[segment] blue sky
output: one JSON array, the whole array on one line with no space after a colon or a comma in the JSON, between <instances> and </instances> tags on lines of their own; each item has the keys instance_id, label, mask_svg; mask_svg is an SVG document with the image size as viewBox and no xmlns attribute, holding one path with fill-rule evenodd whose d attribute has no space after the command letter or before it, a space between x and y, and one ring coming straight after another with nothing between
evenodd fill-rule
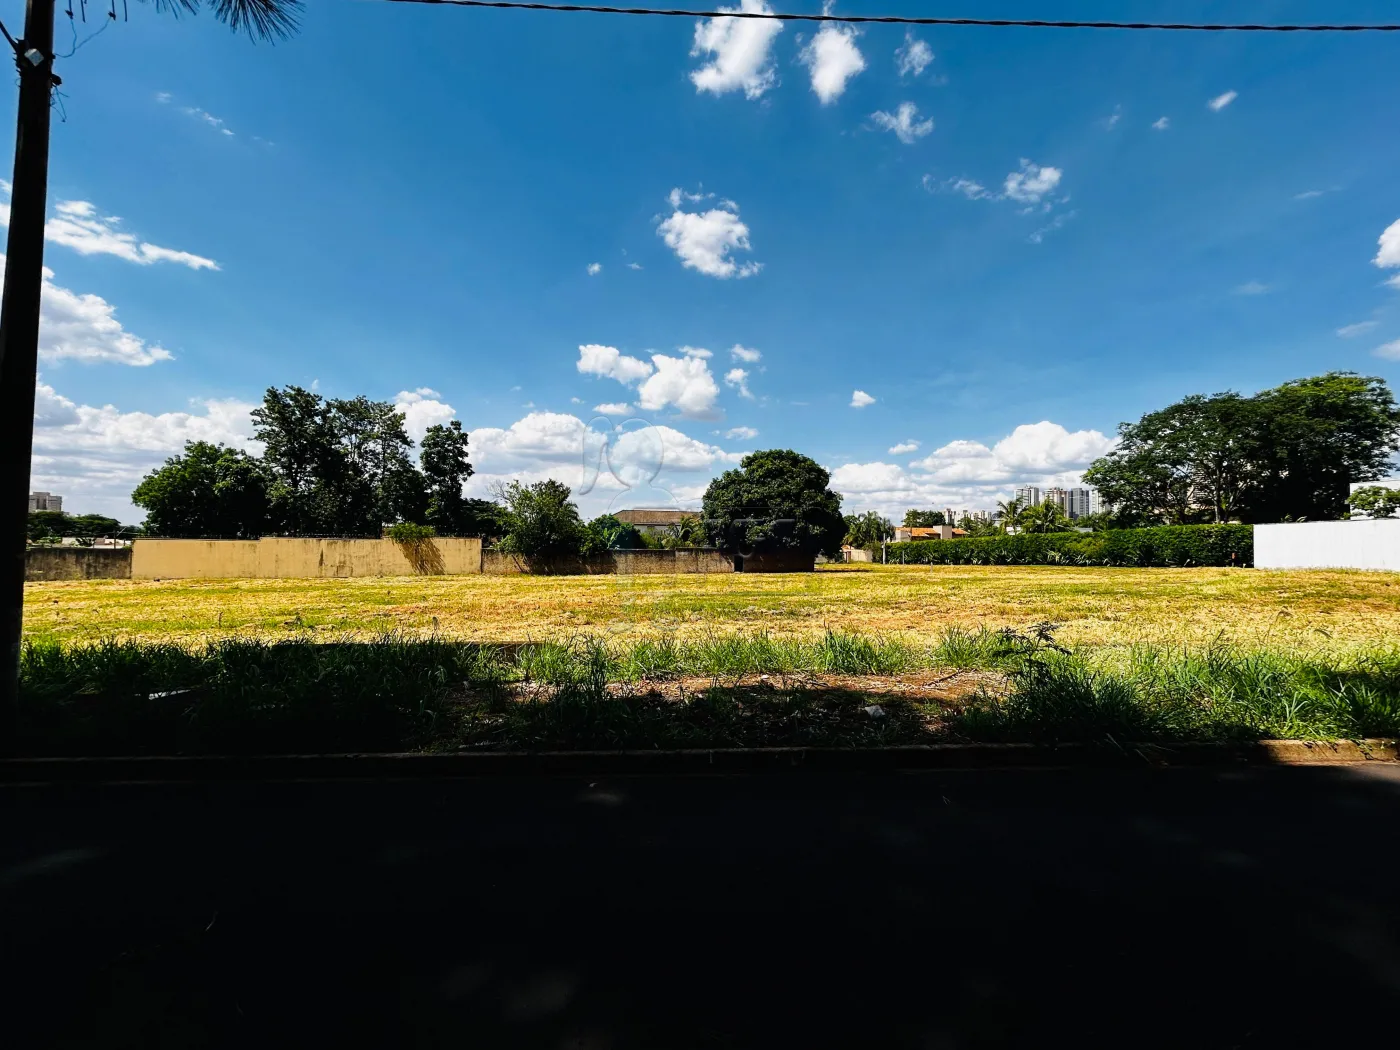
<instances>
[{"instance_id":1,"label":"blue sky","mask_svg":"<svg viewBox=\"0 0 1400 1050\"><path fill-rule=\"evenodd\" d=\"M477 495L504 476L587 481L581 451L602 441L595 405L628 405L610 439L615 473L583 498L584 510L695 500L707 480L753 448L794 447L831 468L849 509L991 505L1019 482L1068 480L1108 447L1116 424L1188 393L1254 389L1333 368L1400 378L1400 224L1400 97L1392 90L1400 40L1384 35L1231 35L872 26L857 32L809 25L460 10L350 0L310 5L300 36L278 46L252 45L206 16L173 20L141 4L60 64L67 122L54 124L47 296L34 485L64 493L70 507L140 520L125 497L142 473L195 437L248 445L248 409L267 386L300 383L328 395L398 399L413 430L455 416L471 431ZM975 9L997 17L1336 20L1335 5L1314 2L1114 3L1001 1ZM923 13L919 2L847 0L838 12ZM1393 21L1393 4L1352 2L1348 20ZM9 0L2 16L14 30L23 5ZM0 110L15 110L8 81Z\"/></svg>"}]
</instances>

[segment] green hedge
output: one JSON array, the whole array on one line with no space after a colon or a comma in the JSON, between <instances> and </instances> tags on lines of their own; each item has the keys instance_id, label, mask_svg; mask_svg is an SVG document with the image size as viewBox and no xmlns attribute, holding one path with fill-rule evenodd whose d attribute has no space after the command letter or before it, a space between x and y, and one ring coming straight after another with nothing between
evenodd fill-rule
<instances>
[{"instance_id":1,"label":"green hedge","mask_svg":"<svg viewBox=\"0 0 1400 1050\"><path fill-rule=\"evenodd\" d=\"M1252 525L1215 525L1171 526L1087 533L1026 534L963 539L906 542L887 544L886 559L891 564L1046 564L1157 567L1214 566L1253 566L1253 529Z\"/></svg>"}]
</instances>

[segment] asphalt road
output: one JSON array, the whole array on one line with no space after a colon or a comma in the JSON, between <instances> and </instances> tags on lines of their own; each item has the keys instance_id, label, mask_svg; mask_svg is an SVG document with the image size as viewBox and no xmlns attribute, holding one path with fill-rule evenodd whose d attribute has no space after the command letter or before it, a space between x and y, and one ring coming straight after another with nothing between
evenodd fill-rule
<instances>
[{"instance_id":1,"label":"asphalt road","mask_svg":"<svg viewBox=\"0 0 1400 1050\"><path fill-rule=\"evenodd\" d=\"M593 1048L1110 1046L1237 1047L1395 1045L1400 1026L1400 768L1188 770L638 779L0 789L0 1037L7 1046L393 1046Z\"/></svg>"}]
</instances>

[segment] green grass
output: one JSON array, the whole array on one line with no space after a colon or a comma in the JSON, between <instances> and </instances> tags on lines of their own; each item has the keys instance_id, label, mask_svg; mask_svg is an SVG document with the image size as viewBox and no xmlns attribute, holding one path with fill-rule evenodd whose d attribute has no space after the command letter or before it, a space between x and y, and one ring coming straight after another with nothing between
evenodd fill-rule
<instances>
[{"instance_id":1,"label":"green grass","mask_svg":"<svg viewBox=\"0 0 1400 1050\"><path fill-rule=\"evenodd\" d=\"M1067 650L1056 644L1050 626L1038 625L1024 632L950 629L931 642L830 631L818 637L725 634L650 637L625 643L584 635L565 641L503 645L385 635L366 642L225 640L194 647L119 639L92 644L29 643L22 660L21 749L30 754L269 753L470 749L718 747L774 745L863 746L955 740L1026 741L1162 741L1279 738L1329 739L1400 734L1400 648L1375 648L1321 656L1219 645L1202 651L1143 645L1122 649ZM960 701L870 689L883 680L936 668L986 671L980 691ZM785 675L826 675L808 683ZM883 717L864 711L874 701Z\"/></svg>"}]
</instances>

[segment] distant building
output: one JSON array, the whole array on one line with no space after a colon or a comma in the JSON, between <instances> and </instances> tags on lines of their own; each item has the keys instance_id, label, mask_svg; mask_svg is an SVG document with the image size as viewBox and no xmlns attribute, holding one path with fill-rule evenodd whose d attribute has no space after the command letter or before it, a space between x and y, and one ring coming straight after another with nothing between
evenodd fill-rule
<instances>
[{"instance_id":1,"label":"distant building","mask_svg":"<svg viewBox=\"0 0 1400 1050\"><path fill-rule=\"evenodd\" d=\"M1021 502L1023 506L1032 506L1039 505L1042 501L1040 488L1036 486L1024 486L1016 489L1015 498Z\"/></svg>"},{"instance_id":2,"label":"distant building","mask_svg":"<svg viewBox=\"0 0 1400 1050\"><path fill-rule=\"evenodd\" d=\"M901 542L950 539L966 536L966 531L949 525L926 527L909 527L899 526L894 529L894 542Z\"/></svg>"},{"instance_id":3,"label":"distant building","mask_svg":"<svg viewBox=\"0 0 1400 1050\"><path fill-rule=\"evenodd\" d=\"M1067 490L1061 487L1052 487L1045 490L1043 502L1054 505L1063 513L1068 514L1068 494Z\"/></svg>"},{"instance_id":4,"label":"distant building","mask_svg":"<svg viewBox=\"0 0 1400 1050\"><path fill-rule=\"evenodd\" d=\"M949 525L953 525L961 519L956 514L953 508L949 507L943 510L945 523Z\"/></svg>"},{"instance_id":5,"label":"distant building","mask_svg":"<svg viewBox=\"0 0 1400 1050\"><path fill-rule=\"evenodd\" d=\"M28 508L30 512L41 511L62 511L62 496L43 491L35 491L28 496Z\"/></svg>"},{"instance_id":6,"label":"distant building","mask_svg":"<svg viewBox=\"0 0 1400 1050\"><path fill-rule=\"evenodd\" d=\"M1090 515L1102 513L1110 509L1109 505L1105 503L1097 490L1091 487L1087 490L1089 494L1088 499L1089 511Z\"/></svg>"},{"instance_id":7,"label":"distant building","mask_svg":"<svg viewBox=\"0 0 1400 1050\"><path fill-rule=\"evenodd\" d=\"M1094 490L1087 487L1076 487L1068 490L1066 514L1072 519L1084 518L1095 512L1090 508L1093 502Z\"/></svg>"},{"instance_id":8,"label":"distant building","mask_svg":"<svg viewBox=\"0 0 1400 1050\"><path fill-rule=\"evenodd\" d=\"M675 533L684 521L700 517L695 512L667 509L627 509L615 512L614 516L621 522L631 525L639 531L654 533Z\"/></svg>"}]
</instances>

